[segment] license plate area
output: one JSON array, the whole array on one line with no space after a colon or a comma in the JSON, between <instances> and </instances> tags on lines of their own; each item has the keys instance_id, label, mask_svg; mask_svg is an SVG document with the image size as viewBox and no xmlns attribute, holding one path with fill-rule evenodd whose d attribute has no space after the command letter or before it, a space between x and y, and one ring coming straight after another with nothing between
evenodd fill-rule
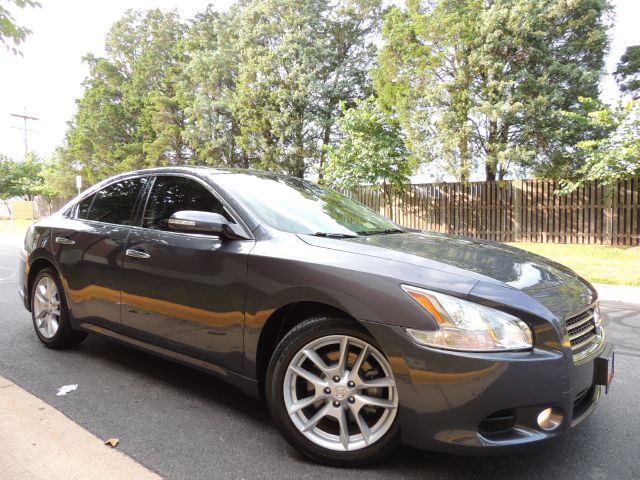
<instances>
[{"instance_id":1,"label":"license plate area","mask_svg":"<svg viewBox=\"0 0 640 480\"><path fill-rule=\"evenodd\" d=\"M612 345L608 345L605 349L594 361L594 384L605 386L605 393L608 393L615 374L615 353Z\"/></svg>"}]
</instances>

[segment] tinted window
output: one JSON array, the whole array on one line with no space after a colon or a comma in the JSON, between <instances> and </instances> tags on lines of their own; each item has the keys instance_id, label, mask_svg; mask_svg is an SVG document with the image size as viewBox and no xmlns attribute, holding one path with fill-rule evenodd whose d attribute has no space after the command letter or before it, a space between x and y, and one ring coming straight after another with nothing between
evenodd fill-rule
<instances>
[{"instance_id":1,"label":"tinted window","mask_svg":"<svg viewBox=\"0 0 640 480\"><path fill-rule=\"evenodd\" d=\"M101 190L95 194L95 198L86 218L91 220L115 224L130 225L133 208L138 196L141 187L146 180L142 178L137 178L120 181Z\"/></svg>"},{"instance_id":2,"label":"tinted window","mask_svg":"<svg viewBox=\"0 0 640 480\"><path fill-rule=\"evenodd\" d=\"M220 214L231 220L220 201L203 186L196 181L182 177L157 177L150 196L144 213L143 222L144 227L163 230L167 230L168 221L173 213L183 210L191 210L211 212Z\"/></svg>"},{"instance_id":3,"label":"tinted window","mask_svg":"<svg viewBox=\"0 0 640 480\"><path fill-rule=\"evenodd\" d=\"M89 209L93 200L95 195L91 195L85 199L78 205L77 214L77 218L82 219L86 219L89 211Z\"/></svg>"}]
</instances>

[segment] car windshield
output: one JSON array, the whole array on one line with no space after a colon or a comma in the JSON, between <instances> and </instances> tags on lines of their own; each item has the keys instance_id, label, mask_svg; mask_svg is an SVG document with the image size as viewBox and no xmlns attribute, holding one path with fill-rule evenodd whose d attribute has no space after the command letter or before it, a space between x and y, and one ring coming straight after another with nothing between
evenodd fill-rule
<instances>
[{"instance_id":1,"label":"car windshield","mask_svg":"<svg viewBox=\"0 0 640 480\"><path fill-rule=\"evenodd\" d=\"M213 175L214 180L231 195L268 225L280 230L296 233L336 237L346 237L358 235L367 235L400 231L398 227L387 219L359 203L335 191L301 179L274 175L261 175L228 173Z\"/></svg>"}]
</instances>

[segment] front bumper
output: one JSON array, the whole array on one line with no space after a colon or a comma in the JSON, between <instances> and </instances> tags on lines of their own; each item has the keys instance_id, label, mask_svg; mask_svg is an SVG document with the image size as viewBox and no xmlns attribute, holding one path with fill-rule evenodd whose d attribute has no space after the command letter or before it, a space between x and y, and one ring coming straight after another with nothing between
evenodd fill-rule
<instances>
[{"instance_id":1,"label":"front bumper","mask_svg":"<svg viewBox=\"0 0 640 480\"><path fill-rule=\"evenodd\" d=\"M25 251L21 250L19 258L18 273L18 283L19 289L18 291L21 299L26 309L30 310L29 298L28 289L28 273L29 265L27 259L27 255Z\"/></svg>"},{"instance_id":2,"label":"front bumper","mask_svg":"<svg viewBox=\"0 0 640 480\"><path fill-rule=\"evenodd\" d=\"M529 352L485 353L464 353L427 348L415 344L400 327L364 322L365 326L379 343L389 360L394 372L400 400L399 420L404 444L423 449L461 454L476 454L499 453L548 441L560 436L585 419L594 411L603 389L594 382L594 358L608 348L604 342L589 359L575 365L570 351L535 348ZM538 415L546 408L553 408L555 412L561 412L563 420L557 428L547 432L538 425Z\"/></svg>"}]
</instances>

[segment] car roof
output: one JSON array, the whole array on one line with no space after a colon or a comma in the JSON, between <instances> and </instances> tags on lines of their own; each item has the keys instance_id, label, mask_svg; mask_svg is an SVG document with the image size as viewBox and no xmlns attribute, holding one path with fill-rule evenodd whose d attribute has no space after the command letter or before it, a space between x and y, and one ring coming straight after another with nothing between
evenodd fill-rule
<instances>
[{"instance_id":1,"label":"car roof","mask_svg":"<svg viewBox=\"0 0 640 480\"><path fill-rule=\"evenodd\" d=\"M286 177L290 175L280 173L267 171L233 167L190 166L170 166L166 167L155 167L126 172L124 172L120 175L148 174L169 173L190 173L202 176L206 175L235 174L242 174L256 176L279 176Z\"/></svg>"}]
</instances>

